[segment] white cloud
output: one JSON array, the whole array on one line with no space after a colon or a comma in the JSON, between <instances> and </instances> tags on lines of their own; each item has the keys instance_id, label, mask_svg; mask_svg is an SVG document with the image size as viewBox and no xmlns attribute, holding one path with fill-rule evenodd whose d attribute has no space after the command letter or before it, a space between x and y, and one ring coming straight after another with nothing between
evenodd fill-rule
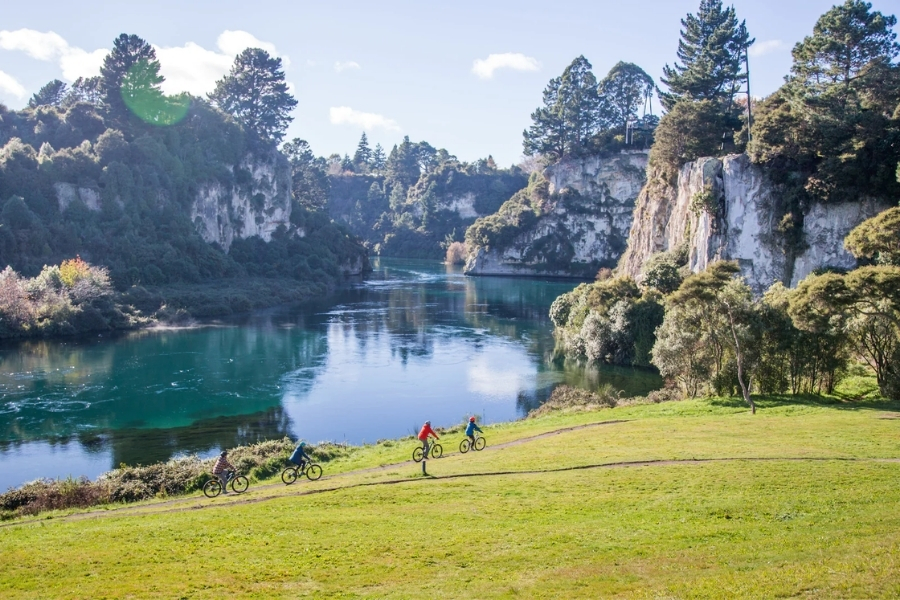
<instances>
[{"instance_id":1,"label":"white cloud","mask_svg":"<svg viewBox=\"0 0 900 600\"><path fill-rule=\"evenodd\" d=\"M217 39L218 51L206 49L191 41L177 47L154 47L161 66L160 72L166 79L162 86L163 91L170 94L186 91L196 95L203 95L213 90L216 81L228 72L237 54L250 47L258 47L281 59L286 68L289 64L289 58L279 54L274 44L262 41L248 32L226 30ZM64 80L73 81L79 77L88 77L98 75L104 58L109 50L99 49L89 52L81 48L69 45L66 40L54 32L41 32L29 29L22 29L14 31L0 31L0 49L20 51L37 60L58 62ZM12 85L9 81L4 81L7 89Z\"/></svg>"},{"instance_id":2,"label":"white cloud","mask_svg":"<svg viewBox=\"0 0 900 600\"><path fill-rule=\"evenodd\" d=\"M482 79L489 79L493 77L494 71L503 68L507 68L519 71L536 71L540 69L540 64L535 58L526 56L520 53L503 53L501 54L491 54L485 59L476 59L473 63L472 72Z\"/></svg>"},{"instance_id":3,"label":"white cloud","mask_svg":"<svg viewBox=\"0 0 900 600\"><path fill-rule=\"evenodd\" d=\"M261 48L273 56L280 57L285 68L290 67L290 60L288 56L280 54L274 44L260 40L248 32L239 30L235 31L226 30L217 38L217 46L223 53L228 54L233 58L247 48Z\"/></svg>"},{"instance_id":4,"label":"white cloud","mask_svg":"<svg viewBox=\"0 0 900 600\"><path fill-rule=\"evenodd\" d=\"M346 124L359 126L368 131L379 128L391 131L402 131L397 122L378 114L361 112L345 106L330 108L330 123L337 125Z\"/></svg>"},{"instance_id":5,"label":"white cloud","mask_svg":"<svg viewBox=\"0 0 900 600\"><path fill-rule=\"evenodd\" d=\"M185 91L201 97L214 89L216 81L228 73L237 55L247 48L261 48L273 56L280 57L285 68L289 63L288 57L279 54L274 44L260 40L248 32L226 30L216 39L219 52L206 49L193 42L188 42L183 46L163 48L154 47L161 66L160 73L167 79L162 85L163 91L169 95Z\"/></svg>"},{"instance_id":6,"label":"white cloud","mask_svg":"<svg viewBox=\"0 0 900 600\"><path fill-rule=\"evenodd\" d=\"M334 63L334 68L336 72L340 73L346 70L352 69L356 70L361 68L357 62L353 61L338 61Z\"/></svg>"},{"instance_id":7,"label":"white cloud","mask_svg":"<svg viewBox=\"0 0 900 600\"><path fill-rule=\"evenodd\" d=\"M752 45L747 53L752 57L758 57L778 51L787 46L782 40L767 40L765 41L757 42Z\"/></svg>"},{"instance_id":8,"label":"white cloud","mask_svg":"<svg viewBox=\"0 0 900 600\"><path fill-rule=\"evenodd\" d=\"M30 29L21 29L14 31L0 30L0 49L25 52L29 56L35 59L45 61L54 61L59 64L64 79L73 81L79 77L88 77L98 75L103 59L108 51L104 49L99 49L89 52L77 47L70 46L64 38L52 31L42 32Z\"/></svg>"},{"instance_id":9,"label":"white cloud","mask_svg":"<svg viewBox=\"0 0 900 600\"><path fill-rule=\"evenodd\" d=\"M25 88L12 76L0 70L0 92L12 95L18 98L24 98L27 94Z\"/></svg>"}]
</instances>

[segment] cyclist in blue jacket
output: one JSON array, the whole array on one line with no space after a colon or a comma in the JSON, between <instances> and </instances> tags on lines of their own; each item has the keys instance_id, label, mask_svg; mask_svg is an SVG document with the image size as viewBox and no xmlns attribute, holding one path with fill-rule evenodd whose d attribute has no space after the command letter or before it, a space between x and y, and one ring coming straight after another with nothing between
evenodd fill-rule
<instances>
[{"instance_id":1,"label":"cyclist in blue jacket","mask_svg":"<svg viewBox=\"0 0 900 600\"><path fill-rule=\"evenodd\" d=\"M466 427L465 434L473 445L475 441L474 432L477 431L480 433L484 433L478 426L475 421L475 416L469 417L469 422Z\"/></svg>"},{"instance_id":2,"label":"cyclist in blue jacket","mask_svg":"<svg viewBox=\"0 0 900 600\"><path fill-rule=\"evenodd\" d=\"M306 441L301 441L292 454L289 458L290 462L301 468L306 461L312 462L311 458L305 451Z\"/></svg>"}]
</instances>

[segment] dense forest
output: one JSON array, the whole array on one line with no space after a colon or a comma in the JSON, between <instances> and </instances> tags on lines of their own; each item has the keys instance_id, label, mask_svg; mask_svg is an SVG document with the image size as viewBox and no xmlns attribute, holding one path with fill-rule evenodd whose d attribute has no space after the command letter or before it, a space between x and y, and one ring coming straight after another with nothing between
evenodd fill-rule
<instances>
[{"instance_id":1,"label":"dense forest","mask_svg":"<svg viewBox=\"0 0 900 600\"><path fill-rule=\"evenodd\" d=\"M654 366L683 395L740 393L753 408L752 393L830 393L840 378L856 373L864 363L875 374L881 395L900 400L900 208L892 208L854 228L843 244L860 265L847 273L829 269L813 273L791 291L778 282L760 297L754 296L734 262L713 262L704 272L689 273L686 247L655 255L643 265L640 282L605 270L594 281L556 299L550 312L564 354L615 364ZM895 205L900 199L900 70L894 61L900 52L894 31L896 17L883 15L861 0L848 0L820 17L811 34L794 47L792 71L779 91L753 105L737 102L735 91L746 87L746 51L753 41L732 7L725 10L719 0L702 0L698 12L685 17L676 65L665 68L663 101L668 110L659 123L650 155L649 186L671 186L680 166L696 158L743 150L772 177L780 193L775 210L781 217L777 234L796 246L805 243L799 235L805 208L813 201L829 203L876 197ZM698 192L691 209L716 212L718 200Z\"/></svg>"},{"instance_id":2,"label":"dense forest","mask_svg":"<svg viewBox=\"0 0 900 600\"><path fill-rule=\"evenodd\" d=\"M365 268L366 252L349 231L333 223L325 212L290 193L291 164L277 148L296 102L287 91L280 60L259 49L245 50L208 98L163 95L159 86L163 82L153 48L138 36L122 34L104 61L100 76L67 85L57 80L47 83L20 112L0 106L0 263L10 268L0 280L1 337L105 329L174 311L196 316L215 316L251 308L261 301L284 301L321 294L338 283L345 271ZM228 249L202 238L191 215L200 190L212 183L223 191L223 197L247 197L257 219L264 219L270 202L282 202L281 213L290 217L276 227L269 240L237 234ZM95 295L69 295L52 268L75 259L106 273ZM262 168L273 176L267 197L259 191L253 171ZM74 317L95 301L104 307L89 323ZM116 302L133 317L122 320L120 311L110 309L110 295L125 292ZM203 284L219 288L203 293Z\"/></svg>"}]
</instances>

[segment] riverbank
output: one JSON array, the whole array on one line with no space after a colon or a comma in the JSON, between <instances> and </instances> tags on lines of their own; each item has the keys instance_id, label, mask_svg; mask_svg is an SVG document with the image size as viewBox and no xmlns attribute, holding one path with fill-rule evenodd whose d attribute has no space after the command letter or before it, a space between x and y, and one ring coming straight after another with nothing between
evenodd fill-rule
<instances>
[{"instance_id":1,"label":"riverbank","mask_svg":"<svg viewBox=\"0 0 900 600\"><path fill-rule=\"evenodd\" d=\"M486 450L462 455L455 451L462 432L442 435L446 457L428 462L428 478L407 458L415 444L411 439L385 441L354 449L327 463L322 480L285 486L275 478L252 483L247 494L209 500L197 494L179 499L161 499L98 511L58 511L5 523L2 531L0 590L22 598L121 595L268 597L326 596L342 593L365 597L409 597L438 592L448 597L600 597L613 595L710 597L799 595L873 597L900 593L894 572L900 546L898 404L879 401L845 401L835 398L760 398L758 415L750 415L739 399L712 398L576 412L562 412L485 427Z\"/></svg>"}]
</instances>

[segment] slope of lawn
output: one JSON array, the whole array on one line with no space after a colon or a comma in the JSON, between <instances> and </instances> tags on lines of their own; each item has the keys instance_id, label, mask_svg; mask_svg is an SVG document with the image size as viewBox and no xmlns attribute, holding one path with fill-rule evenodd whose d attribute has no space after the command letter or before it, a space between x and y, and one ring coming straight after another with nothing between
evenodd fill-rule
<instances>
[{"instance_id":1,"label":"slope of lawn","mask_svg":"<svg viewBox=\"0 0 900 600\"><path fill-rule=\"evenodd\" d=\"M209 499L194 497L84 513L52 514L11 522L0 530L0 597L14 598L184 597L345 598L720 597L900 597L900 461L900 405L871 401L763 399L755 417L735 399L708 399L545 416L486 428L487 450L463 455L453 452L462 435L445 435L445 459L428 461L429 478L407 459L413 442L387 442L360 449L327 464L323 480L286 486L271 481L254 483L247 494Z\"/></svg>"}]
</instances>

